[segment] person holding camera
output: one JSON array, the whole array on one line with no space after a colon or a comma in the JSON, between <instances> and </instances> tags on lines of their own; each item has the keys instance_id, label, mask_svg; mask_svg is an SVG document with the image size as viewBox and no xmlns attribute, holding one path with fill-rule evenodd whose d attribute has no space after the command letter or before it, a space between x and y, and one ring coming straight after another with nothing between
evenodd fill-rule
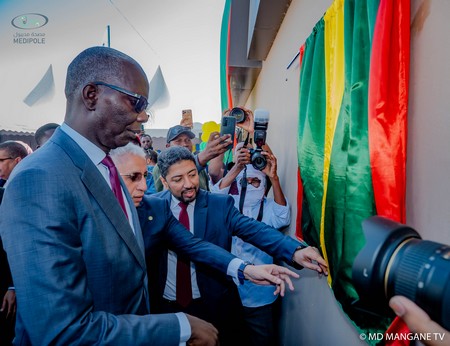
<instances>
[{"instance_id":1,"label":"person holding camera","mask_svg":"<svg viewBox=\"0 0 450 346\"><path fill-rule=\"evenodd\" d=\"M262 222L276 229L290 225L290 208L282 190L277 172L277 161L273 153L266 151L261 152L267 163L263 170L256 169L251 163L251 150L245 146L243 141L236 146L235 159L236 163L226 175L217 184L213 186L211 191L217 193L228 194L232 183L237 180L238 195L233 195L235 206L242 214ZM259 287L249 282L246 282L238 288L241 300L244 307L244 317L249 330L252 345L275 345L274 316L276 302L278 297L273 294L273 288L267 287ZM273 264L273 258L263 251L235 236L232 242L232 253L249 262L261 264ZM266 198L265 195L268 190L267 180L272 185L274 198Z\"/></svg>"}]
</instances>

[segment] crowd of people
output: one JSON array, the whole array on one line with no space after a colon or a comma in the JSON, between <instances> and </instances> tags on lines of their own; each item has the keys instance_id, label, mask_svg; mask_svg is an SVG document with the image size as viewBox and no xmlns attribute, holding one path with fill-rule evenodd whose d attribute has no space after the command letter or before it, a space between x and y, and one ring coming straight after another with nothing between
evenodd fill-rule
<instances>
[{"instance_id":1,"label":"crowd of people","mask_svg":"<svg viewBox=\"0 0 450 346\"><path fill-rule=\"evenodd\" d=\"M182 345L277 345L276 305L287 289L293 289L292 279L299 275L286 267L273 264L274 257L298 269L305 267L327 276L327 264L316 248L284 234L280 230L290 224L290 208L277 173L277 158L267 145L262 153L268 163L262 171L251 166L250 149L244 142L235 146L234 165L226 166L222 159L231 142L230 135L211 134L204 150L193 153L192 139L196 136L189 127L175 125L168 130L166 148L159 152L153 149L152 137L141 132L141 125L147 121L147 95L151 92L146 74L138 63L128 55L108 47L92 47L81 52L68 66L65 90L67 105L62 125L46 124L35 132L37 148L31 155L24 145L11 140L0 144L0 206L1 263L8 275L1 280L2 297L0 343L23 345L40 344ZM407 321L413 321L417 308L408 301L393 299L393 310ZM249 118L239 126L251 135L252 114L249 110ZM422 325L414 324L418 332Z\"/></svg>"}]
</instances>

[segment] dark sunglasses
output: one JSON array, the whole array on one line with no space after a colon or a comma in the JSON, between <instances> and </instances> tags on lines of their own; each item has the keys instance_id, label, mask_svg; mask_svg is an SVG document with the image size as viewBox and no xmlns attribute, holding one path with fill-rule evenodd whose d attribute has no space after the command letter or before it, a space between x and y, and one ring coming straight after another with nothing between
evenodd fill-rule
<instances>
[{"instance_id":1,"label":"dark sunglasses","mask_svg":"<svg viewBox=\"0 0 450 346\"><path fill-rule=\"evenodd\" d=\"M146 179L148 175L148 172L143 173L137 172L132 172L134 173L125 174L121 174L121 176L123 176L127 177L133 182L140 182L144 176L145 180Z\"/></svg>"},{"instance_id":2,"label":"dark sunglasses","mask_svg":"<svg viewBox=\"0 0 450 346\"><path fill-rule=\"evenodd\" d=\"M131 92L127 90L117 86L102 82L98 81L92 83L96 85L101 85L105 86L122 93L132 97L137 100L135 101L134 108L135 112L139 114L140 113L147 109L148 105L148 101L147 98L139 94Z\"/></svg>"},{"instance_id":3,"label":"dark sunglasses","mask_svg":"<svg viewBox=\"0 0 450 346\"><path fill-rule=\"evenodd\" d=\"M5 158L0 158L0 162L3 162L7 160L12 160L15 158L9 157Z\"/></svg>"}]
</instances>

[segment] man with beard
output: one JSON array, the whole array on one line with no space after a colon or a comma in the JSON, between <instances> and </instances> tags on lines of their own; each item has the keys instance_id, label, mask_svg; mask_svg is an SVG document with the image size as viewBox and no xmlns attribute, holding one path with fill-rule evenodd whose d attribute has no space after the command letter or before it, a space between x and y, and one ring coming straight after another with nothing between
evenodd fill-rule
<instances>
[{"instance_id":1,"label":"man with beard","mask_svg":"<svg viewBox=\"0 0 450 346\"><path fill-rule=\"evenodd\" d=\"M172 213L196 236L230 251L233 234L276 257L294 265L300 265L327 274L327 265L316 249L282 234L273 228L242 215L234 206L234 200L229 196L212 194L200 189L198 174L194 157L190 151L182 147L170 147L159 155L158 162L161 172L161 178L166 190L153 196L165 199L169 202ZM216 325L219 331L221 345L238 345L247 343L242 333L236 333L243 328L239 321L242 317L240 302L236 287L212 271L204 265L188 263L190 275L184 278L184 282L180 280L181 274L180 262L185 262L186 258L178 258L175 253L161 248L159 256L153 256L148 263L149 271L152 312L160 313L182 311L198 316ZM151 236L151 223L147 221L154 215L148 212L145 204L138 210L144 237ZM190 297L180 297L181 290L189 293ZM241 265L241 271L250 263L246 262ZM244 278L241 277L240 283L244 284ZM208 257L213 258L215 254L211 253ZM151 239L145 241L151 243Z\"/></svg>"}]
</instances>

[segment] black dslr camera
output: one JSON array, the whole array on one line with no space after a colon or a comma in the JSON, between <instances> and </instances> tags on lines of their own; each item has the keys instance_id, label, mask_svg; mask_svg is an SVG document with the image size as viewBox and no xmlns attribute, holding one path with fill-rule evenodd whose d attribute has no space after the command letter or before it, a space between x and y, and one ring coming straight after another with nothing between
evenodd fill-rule
<instances>
[{"instance_id":1,"label":"black dslr camera","mask_svg":"<svg viewBox=\"0 0 450 346\"><path fill-rule=\"evenodd\" d=\"M388 316L393 314L388 305L389 299L395 295L402 295L413 301L425 311L435 321L445 328L450 330L450 246L430 241L422 240L419 234L413 229L407 226L379 216L374 216L365 220L362 225L366 239L366 244L355 259L352 270L352 279L360 299L353 304L355 308L379 315Z\"/></svg>"},{"instance_id":2,"label":"black dslr camera","mask_svg":"<svg viewBox=\"0 0 450 346\"><path fill-rule=\"evenodd\" d=\"M256 149L250 149L251 161L252 166L256 169L262 171L266 167L267 163L267 159L262 153L263 150L262 147L266 142L266 133L268 126L269 116L269 112L265 110L261 109L256 109L254 112L254 142L256 145Z\"/></svg>"}]
</instances>

